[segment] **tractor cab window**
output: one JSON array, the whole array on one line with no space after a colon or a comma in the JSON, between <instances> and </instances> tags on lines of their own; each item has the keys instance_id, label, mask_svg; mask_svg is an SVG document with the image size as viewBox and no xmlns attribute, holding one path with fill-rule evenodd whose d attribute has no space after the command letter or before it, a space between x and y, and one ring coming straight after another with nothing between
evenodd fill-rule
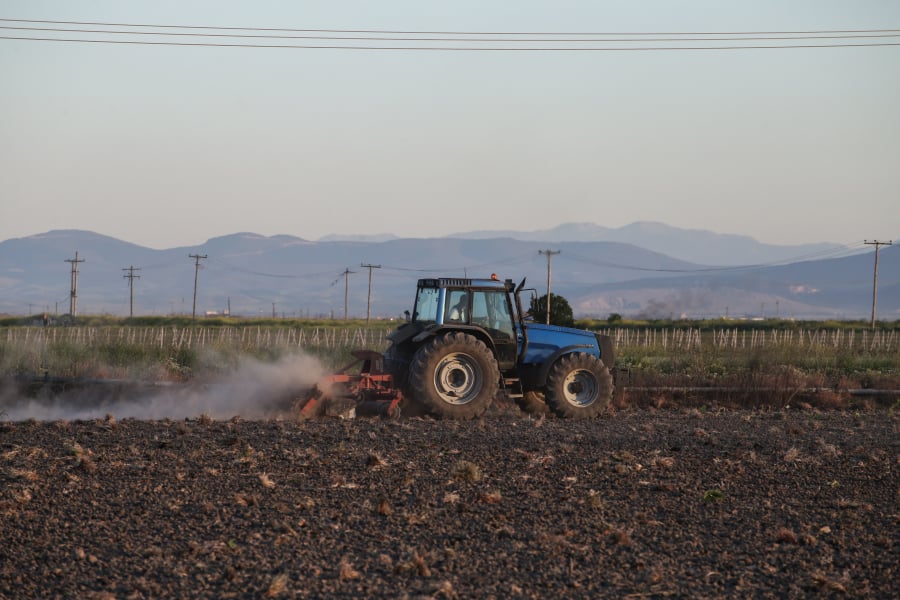
<instances>
[{"instance_id":1,"label":"tractor cab window","mask_svg":"<svg viewBox=\"0 0 900 600\"><path fill-rule=\"evenodd\" d=\"M415 308L413 316L413 321L420 322L435 322L438 308L439 292L438 288L420 287L417 292Z\"/></svg>"},{"instance_id":2,"label":"tractor cab window","mask_svg":"<svg viewBox=\"0 0 900 600\"><path fill-rule=\"evenodd\" d=\"M492 337L513 337L513 321L511 316L507 294L503 291L474 291L472 301L472 323L483 327L491 332Z\"/></svg>"},{"instance_id":3,"label":"tractor cab window","mask_svg":"<svg viewBox=\"0 0 900 600\"><path fill-rule=\"evenodd\" d=\"M461 322L467 322L470 310L469 297L469 293L464 290L447 290L445 306L445 312L444 321Z\"/></svg>"}]
</instances>

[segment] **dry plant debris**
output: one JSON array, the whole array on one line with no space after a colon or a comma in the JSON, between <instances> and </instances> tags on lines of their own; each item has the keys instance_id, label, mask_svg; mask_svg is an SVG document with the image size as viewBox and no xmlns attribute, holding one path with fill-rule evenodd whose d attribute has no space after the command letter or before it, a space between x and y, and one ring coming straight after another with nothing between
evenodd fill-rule
<instances>
[{"instance_id":1,"label":"dry plant debris","mask_svg":"<svg viewBox=\"0 0 900 600\"><path fill-rule=\"evenodd\" d=\"M140 421L110 417L98 421L0 422L0 598L323 597L497 598L594 597L893 597L896 590L900 475L896 445L900 419L893 411L692 411L618 409L614 416L587 422L491 415L478 422L449 422L412 418L396 422L379 419L284 421Z\"/></svg>"}]
</instances>

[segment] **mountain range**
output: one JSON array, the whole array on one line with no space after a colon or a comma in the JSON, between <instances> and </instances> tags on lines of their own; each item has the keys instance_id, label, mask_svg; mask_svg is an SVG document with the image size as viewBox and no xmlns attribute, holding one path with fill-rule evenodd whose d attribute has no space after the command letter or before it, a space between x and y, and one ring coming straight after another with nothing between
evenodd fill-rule
<instances>
[{"instance_id":1,"label":"mountain range","mask_svg":"<svg viewBox=\"0 0 900 600\"><path fill-rule=\"evenodd\" d=\"M592 223L567 223L548 229L523 232L510 230L485 230L451 234L450 238L479 239L510 238L525 241L535 241L549 243L606 241L637 245L650 250L689 262L710 265L738 265L788 260L803 254L817 255L831 251L845 249L841 244L827 243L796 245L778 245L761 243L749 236L717 233L705 230L676 228L662 223L642 221L633 223L619 228L610 228ZM382 234L358 236L332 234L324 237L319 241L351 241L380 242L400 239L392 234Z\"/></svg>"},{"instance_id":2,"label":"mountain range","mask_svg":"<svg viewBox=\"0 0 900 600\"><path fill-rule=\"evenodd\" d=\"M649 318L775 317L805 319L866 319L872 314L873 246L851 248L829 243L787 246L764 244L751 238L644 222L613 229L586 223L571 223L538 232L478 231L437 238L400 238L390 235L360 237L332 235L314 241L288 235L266 236L244 232L213 238L200 245L157 250L85 230L57 230L0 242L0 314L68 313L73 270L77 267L77 314L129 315L131 295L136 315L192 314L195 274L198 315L226 312L246 316L328 317L375 318L396 317L412 306L417 278L435 276L484 277L494 273L518 282L524 277L538 295L546 294L548 273L552 292L566 297L577 317L606 318L610 313ZM900 319L900 247L882 246L879 253L878 318L886 320Z\"/></svg>"}]
</instances>

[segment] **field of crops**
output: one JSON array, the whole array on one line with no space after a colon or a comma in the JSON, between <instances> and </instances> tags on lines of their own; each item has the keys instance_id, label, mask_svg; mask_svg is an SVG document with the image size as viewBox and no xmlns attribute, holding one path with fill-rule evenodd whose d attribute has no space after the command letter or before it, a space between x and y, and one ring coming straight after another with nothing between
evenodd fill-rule
<instances>
[{"instance_id":1,"label":"field of crops","mask_svg":"<svg viewBox=\"0 0 900 600\"><path fill-rule=\"evenodd\" d=\"M0 329L0 374L46 373L88 376L106 375L110 370L123 374L158 363L188 369L218 368L204 361L203 355L212 353L221 358L238 355L246 355L264 359L299 352L317 356L332 368L342 364L353 349L384 350L388 344L387 336L394 328L382 325L354 327L323 326L299 327L256 326L234 327L143 327L121 326L80 327L9 327ZM597 331L610 335L614 341L618 366L637 371L653 371L715 377L724 374L723 369L757 368L762 365L792 366L806 372L819 372L846 377L864 371L895 373L900 364L900 331L859 329L805 329L671 328L649 328L605 328Z\"/></svg>"},{"instance_id":2,"label":"field of crops","mask_svg":"<svg viewBox=\"0 0 900 600\"><path fill-rule=\"evenodd\" d=\"M615 343L617 384L621 391L630 390L629 402L656 402L662 388L720 388L735 397L735 390L781 391L784 398L794 397L799 390L900 389L900 330L857 328L777 328L767 329L684 327L605 328L600 331L611 336ZM313 359L327 373L348 363L352 349L385 350L394 324L281 326L268 323L264 325L224 326L150 326L110 325L70 327L7 327L0 329L0 376L33 376L126 379L148 381L177 381L208 380L234 372L248 360L269 363L297 356Z\"/></svg>"}]
</instances>

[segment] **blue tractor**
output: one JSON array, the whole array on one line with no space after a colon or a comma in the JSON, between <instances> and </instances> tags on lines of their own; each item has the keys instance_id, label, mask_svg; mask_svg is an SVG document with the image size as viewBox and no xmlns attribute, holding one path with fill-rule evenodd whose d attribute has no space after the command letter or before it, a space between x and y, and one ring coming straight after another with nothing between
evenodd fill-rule
<instances>
[{"instance_id":1,"label":"blue tractor","mask_svg":"<svg viewBox=\"0 0 900 600\"><path fill-rule=\"evenodd\" d=\"M418 281L414 310L405 323L389 335L390 346L384 355L384 367L407 401L438 417L469 420L483 414L499 394L504 393L523 407L547 407L560 418L593 418L605 411L615 391L611 370L615 361L610 337L583 330L535 323L522 307L524 293L536 293L524 288L525 279L517 287L512 280L501 281L493 277L485 279L453 278L426 278Z\"/></svg>"}]
</instances>

